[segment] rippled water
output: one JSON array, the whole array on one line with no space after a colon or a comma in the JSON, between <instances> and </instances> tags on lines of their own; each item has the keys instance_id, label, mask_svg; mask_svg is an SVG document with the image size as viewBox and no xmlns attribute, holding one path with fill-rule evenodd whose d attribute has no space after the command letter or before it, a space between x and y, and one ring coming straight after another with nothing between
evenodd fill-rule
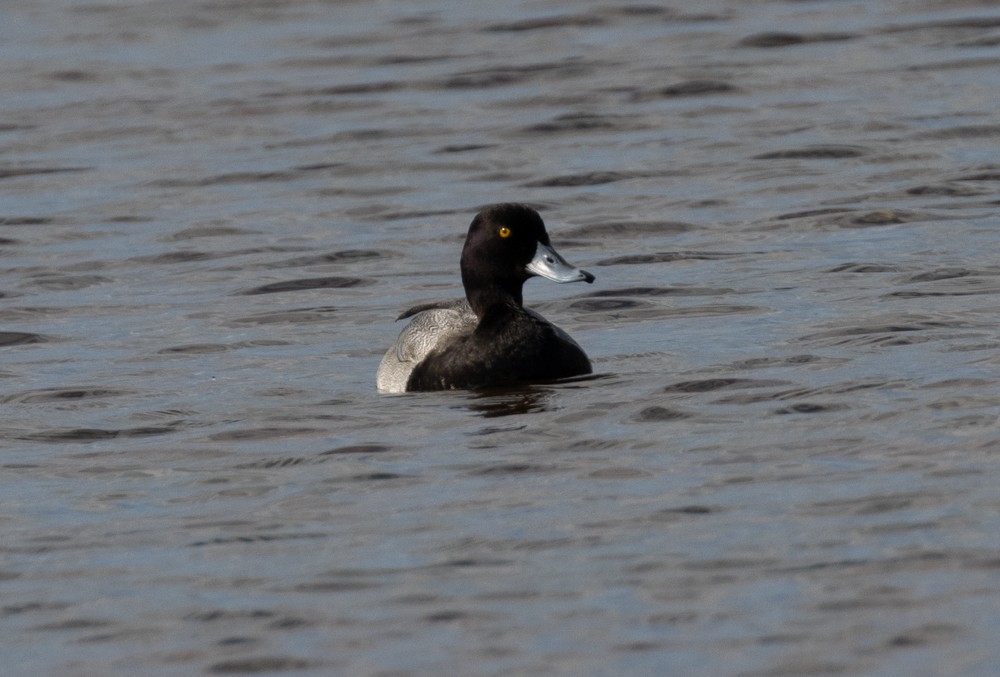
<instances>
[{"instance_id":1,"label":"rippled water","mask_svg":"<svg viewBox=\"0 0 1000 677\"><path fill-rule=\"evenodd\" d=\"M607 2L372 2L10 0L0 22L0 413L2 652L8 674L683 675L994 675L1000 660L1000 333L1000 111L1000 8L993 2L734 2L619 4ZM527 302L575 336L594 361L596 377L505 392L376 396L373 374L406 306L460 295L457 258L466 227L479 205L513 199L538 206L562 255L598 275L593 287L528 283Z\"/></svg>"}]
</instances>

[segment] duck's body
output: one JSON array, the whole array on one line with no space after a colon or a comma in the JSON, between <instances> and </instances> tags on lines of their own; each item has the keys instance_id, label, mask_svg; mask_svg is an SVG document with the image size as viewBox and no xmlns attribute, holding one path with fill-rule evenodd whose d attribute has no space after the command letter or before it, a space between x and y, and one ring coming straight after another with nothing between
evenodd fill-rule
<instances>
[{"instance_id":1,"label":"duck's body","mask_svg":"<svg viewBox=\"0 0 1000 677\"><path fill-rule=\"evenodd\" d=\"M534 210L522 205L502 204L482 210L472 222L462 256L462 277L467 299L415 307L399 318L413 317L381 361L376 378L377 390L386 393L433 390L482 388L523 382L544 381L591 373L591 364L581 347L563 331L523 305L521 288L529 276L540 275L559 282L593 281L593 276L566 263L551 247L541 219Z\"/></svg>"}]
</instances>

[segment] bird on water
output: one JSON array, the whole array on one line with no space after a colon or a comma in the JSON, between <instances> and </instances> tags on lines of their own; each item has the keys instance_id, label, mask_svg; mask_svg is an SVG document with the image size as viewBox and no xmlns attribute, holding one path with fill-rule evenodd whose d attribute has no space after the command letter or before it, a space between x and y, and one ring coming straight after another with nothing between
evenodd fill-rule
<instances>
[{"instance_id":1,"label":"bird on water","mask_svg":"<svg viewBox=\"0 0 1000 677\"><path fill-rule=\"evenodd\" d=\"M483 208L472 220L461 256L461 273L466 299L418 306L405 311L398 319L411 319L380 363L376 377L377 390L383 393L482 388L559 379L592 373L591 363L582 349L568 334L523 305L522 286L532 275L562 283L595 281L593 275L566 262L552 246L541 217L535 210L523 204L503 203Z\"/></svg>"}]
</instances>

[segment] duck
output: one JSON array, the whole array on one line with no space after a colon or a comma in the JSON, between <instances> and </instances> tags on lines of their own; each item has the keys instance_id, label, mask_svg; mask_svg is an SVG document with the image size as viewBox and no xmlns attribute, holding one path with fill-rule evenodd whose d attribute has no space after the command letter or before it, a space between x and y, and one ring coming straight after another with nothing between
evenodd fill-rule
<instances>
[{"instance_id":1,"label":"duck","mask_svg":"<svg viewBox=\"0 0 1000 677\"><path fill-rule=\"evenodd\" d=\"M480 209L471 222L459 261L465 299L414 306L396 319L411 319L380 362L376 375L376 391L385 394L447 390L474 390L550 381L593 373L590 361L583 349L564 331L523 305L523 284L535 275L559 283L594 282L595 276L568 263L552 246L542 218L535 209L520 203L499 203Z\"/></svg>"}]
</instances>

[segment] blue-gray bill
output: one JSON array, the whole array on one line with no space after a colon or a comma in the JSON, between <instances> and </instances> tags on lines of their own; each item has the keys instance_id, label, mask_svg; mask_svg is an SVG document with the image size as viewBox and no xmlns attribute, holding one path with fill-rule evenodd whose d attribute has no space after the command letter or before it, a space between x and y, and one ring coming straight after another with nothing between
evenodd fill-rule
<instances>
[{"instance_id":1,"label":"blue-gray bill","mask_svg":"<svg viewBox=\"0 0 1000 677\"><path fill-rule=\"evenodd\" d=\"M526 265L526 269L531 273L559 283L583 281L591 284L596 278L591 274L570 264L549 245L538 243L535 254L531 261Z\"/></svg>"}]
</instances>

